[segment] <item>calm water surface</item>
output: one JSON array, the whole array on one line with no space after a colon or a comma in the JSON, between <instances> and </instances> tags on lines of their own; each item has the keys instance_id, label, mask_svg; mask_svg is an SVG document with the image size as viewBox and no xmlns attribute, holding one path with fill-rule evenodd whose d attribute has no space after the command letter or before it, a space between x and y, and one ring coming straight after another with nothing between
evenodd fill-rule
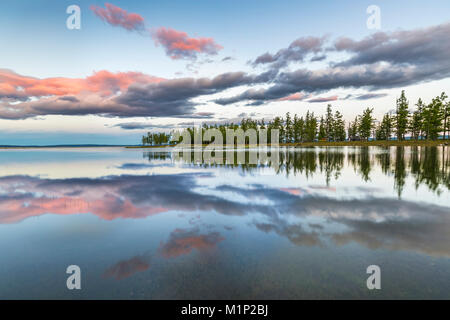
<instances>
[{"instance_id":1,"label":"calm water surface","mask_svg":"<svg viewBox=\"0 0 450 320\"><path fill-rule=\"evenodd\" d=\"M448 147L398 148L368 148L318 148L282 149L279 154L280 166L262 161L256 166L245 161L238 165L217 165L185 157L181 159L170 150L109 148L97 149L0 150L0 299L92 299L246 299L411 298L450 298L450 151ZM82 273L82 289L69 291L66 287L66 267L73 264L80 266ZM381 290L368 290L366 268L374 264L381 267Z\"/></svg>"}]
</instances>

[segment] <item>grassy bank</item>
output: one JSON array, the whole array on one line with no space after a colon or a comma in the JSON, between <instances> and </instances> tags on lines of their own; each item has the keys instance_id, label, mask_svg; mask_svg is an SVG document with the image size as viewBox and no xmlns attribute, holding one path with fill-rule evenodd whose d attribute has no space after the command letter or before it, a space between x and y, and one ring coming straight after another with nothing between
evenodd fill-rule
<instances>
[{"instance_id":1,"label":"grassy bank","mask_svg":"<svg viewBox=\"0 0 450 320\"><path fill-rule=\"evenodd\" d=\"M298 143L280 144L286 146L297 146L301 147L326 146L380 146L384 147L395 146L437 146L445 144L449 144L450 140L439 140L435 141L429 140L418 140L420 141L413 140L401 141L397 141L391 140L393 141L354 141L332 142L312 142Z\"/></svg>"},{"instance_id":2,"label":"grassy bank","mask_svg":"<svg viewBox=\"0 0 450 320\"><path fill-rule=\"evenodd\" d=\"M324 147L328 146L333 147L356 146L378 146L383 147L410 146L431 146L448 145L450 144L450 140L439 140L435 141L429 140L423 140L415 141L417 140L397 141L392 140L390 141L353 141L331 142L319 141L321 142L288 143L281 143L280 146L297 147ZM169 146L129 146L125 148L153 148L174 147L174 144ZM206 147L208 145L203 143L202 147ZM251 147L251 145L246 145L246 147Z\"/></svg>"},{"instance_id":3,"label":"grassy bank","mask_svg":"<svg viewBox=\"0 0 450 320\"><path fill-rule=\"evenodd\" d=\"M327 142L323 141L317 142L291 143L281 143L280 146L297 147L333 147L356 146L378 146L382 147L411 146L431 146L450 145L450 139L440 140L434 141L428 140L414 141L416 140L400 141L354 141L332 142ZM88 148L92 149L104 147L123 147L131 149L152 149L172 147L176 145L162 146L72 146L69 145L65 146L0 146L0 150L5 149L47 149L70 148ZM247 145L244 147L258 147L251 145ZM208 146L208 144L203 144L202 147Z\"/></svg>"}]
</instances>

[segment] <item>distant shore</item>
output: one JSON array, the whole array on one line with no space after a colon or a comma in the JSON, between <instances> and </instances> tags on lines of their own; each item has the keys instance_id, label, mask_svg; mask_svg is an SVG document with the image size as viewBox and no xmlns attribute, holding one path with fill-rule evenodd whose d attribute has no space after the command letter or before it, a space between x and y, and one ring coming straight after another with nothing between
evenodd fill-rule
<instances>
[{"instance_id":1,"label":"distant shore","mask_svg":"<svg viewBox=\"0 0 450 320\"><path fill-rule=\"evenodd\" d=\"M131 147L133 146L121 145L45 145L27 146L5 145L0 145L0 150L3 149L53 149L74 148L85 148L89 149L102 148L118 148Z\"/></svg>"}]
</instances>

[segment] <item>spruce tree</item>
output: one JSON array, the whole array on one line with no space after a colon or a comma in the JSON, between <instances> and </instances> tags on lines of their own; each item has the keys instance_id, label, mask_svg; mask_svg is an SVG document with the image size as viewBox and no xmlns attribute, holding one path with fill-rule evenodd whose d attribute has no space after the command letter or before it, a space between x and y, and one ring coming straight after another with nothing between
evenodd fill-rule
<instances>
[{"instance_id":1,"label":"spruce tree","mask_svg":"<svg viewBox=\"0 0 450 320\"><path fill-rule=\"evenodd\" d=\"M368 141L372 133L373 125L373 120L374 120L372 116L373 108L368 108L364 110L362 115L360 119L359 128L359 134L362 140Z\"/></svg>"},{"instance_id":2,"label":"spruce tree","mask_svg":"<svg viewBox=\"0 0 450 320\"><path fill-rule=\"evenodd\" d=\"M409 113L408 108L408 102L405 95L405 91L403 90L402 89L401 95L399 99L397 99L396 116L396 129L397 139L400 141L404 140L406 132L407 132L408 124L408 117Z\"/></svg>"}]
</instances>

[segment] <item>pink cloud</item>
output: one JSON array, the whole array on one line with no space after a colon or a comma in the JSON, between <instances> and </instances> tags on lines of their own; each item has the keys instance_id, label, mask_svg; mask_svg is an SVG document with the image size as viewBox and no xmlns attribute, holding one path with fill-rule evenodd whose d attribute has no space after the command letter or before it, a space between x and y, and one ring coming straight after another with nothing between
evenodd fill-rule
<instances>
[{"instance_id":1,"label":"pink cloud","mask_svg":"<svg viewBox=\"0 0 450 320\"><path fill-rule=\"evenodd\" d=\"M98 17L109 24L113 26L118 26L123 28L129 31L142 31L145 27L144 22L144 18L140 15L136 13L129 13L125 10L119 7L113 5L109 3L105 3L105 8L93 5L90 8Z\"/></svg>"},{"instance_id":2,"label":"pink cloud","mask_svg":"<svg viewBox=\"0 0 450 320\"><path fill-rule=\"evenodd\" d=\"M300 101L308 97L305 94L301 93L295 93L290 95L279 99L279 101Z\"/></svg>"},{"instance_id":3,"label":"pink cloud","mask_svg":"<svg viewBox=\"0 0 450 320\"><path fill-rule=\"evenodd\" d=\"M334 101L338 100L338 96L336 94L335 96L325 97L321 97L315 98L308 100L308 102L313 103L318 103Z\"/></svg>"},{"instance_id":4,"label":"pink cloud","mask_svg":"<svg viewBox=\"0 0 450 320\"><path fill-rule=\"evenodd\" d=\"M254 83L254 77L241 72L230 72L219 75L213 78L186 78L166 79L152 76L138 72L119 72L115 73L104 70L96 72L85 78L38 78L20 75L10 70L0 69L0 118L7 119L22 119L44 115L85 115L90 114L119 116L123 117L138 116L192 116L196 118L212 116L208 114L194 114L195 106L190 100L196 97L214 93L246 83Z\"/></svg>"},{"instance_id":5,"label":"pink cloud","mask_svg":"<svg viewBox=\"0 0 450 320\"><path fill-rule=\"evenodd\" d=\"M196 58L198 54L217 54L223 47L216 43L214 39L202 37L198 38L190 38L187 33L182 31L178 31L170 28L161 27L149 32L154 39L156 45L162 45L165 49L166 53L173 59ZM93 5L90 8L99 18L111 25L122 27L129 31L145 31L145 20L141 15L134 13L129 13L125 10L109 3L105 3L105 8Z\"/></svg>"},{"instance_id":6,"label":"pink cloud","mask_svg":"<svg viewBox=\"0 0 450 320\"><path fill-rule=\"evenodd\" d=\"M133 83L147 84L152 83L158 83L166 79L151 76L138 72L122 72L114 73L104 70L96 72L92 75L85 78L66 78L62 77L46 78L42 79L21 75L9 70L4 69L0 69L0 97L13 97L25 100L31 97L58 96L77 94L84 92L95 92L104 95L110 95L116 92L125 90Z\"/></svg>"},{"instance_id":7,"label":"pink cloud","mask_svg":"<svg viewBox=\"0 0 450 320\"><path fill-rule=\"evenodd\" d=\"M200 53L213 54L217 54L223 47L215 42L213 38L190 38L186 32L179 31L169 28L161 27L152 32L156 44L161 45L165 48L166 52L172 59L191 58L195 58Z\"/></svg>"}]
</instances>

